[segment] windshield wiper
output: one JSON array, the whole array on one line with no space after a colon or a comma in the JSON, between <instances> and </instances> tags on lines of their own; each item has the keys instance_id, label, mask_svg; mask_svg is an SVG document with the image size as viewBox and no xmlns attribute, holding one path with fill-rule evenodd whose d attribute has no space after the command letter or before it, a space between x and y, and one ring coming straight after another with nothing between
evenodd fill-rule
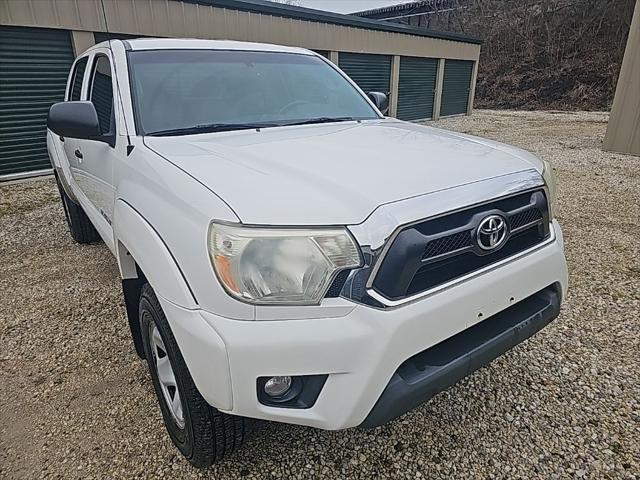
<instances>
[{"instance_id":1,"label":"windshield wiper","mask_svg":"<svg viewBox=\"0 0 640 480\"><path fill-rule=\"evenodd\" d=\"M235 124L223 123L215 123L211 124L204 124L187 127L178 128L155 131L156 132L147 133L148 136L166 136L187 135L201 133L207 133L240 130L265 128L277 126L280 124L270 123L239 123Z\"/></svg>"},{"instance_id":2,"label":"windshield wiper","mask_svg":"<svg viewBox=\"0 0 640 480\"><path fill-rule=\"evenodd\" d=\"M303 125L310 124L333 123L348 121L359 120L353 117L316 117L318 118L313 118L305 120L297 121L292 122L283 124L284 126Z\"/></svg>"},{"instance_id":3,"label":"windshield wiper","mask_svg":"<svg viewBox=\"0 0 640 480\"><path fill-rule=\"evenodd\" d=\"M312 124L331 123L358 120L353 117L318 117L309 119L291 122L277 123L239 123L235 124L227 123L218 123L195 125L195 126L161 130L145 134L148 136L171 136L230 131L239 130L266 128L280 126L288 126Z\"/></svg>"}]
</instances>

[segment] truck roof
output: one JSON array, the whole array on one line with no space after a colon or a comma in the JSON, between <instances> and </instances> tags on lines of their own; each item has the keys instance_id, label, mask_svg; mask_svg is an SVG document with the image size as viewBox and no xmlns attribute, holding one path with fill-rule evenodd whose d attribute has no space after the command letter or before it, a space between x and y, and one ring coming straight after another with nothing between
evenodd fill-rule
<instances>
[{"instance_id":1,"label":"truck roof","mask_svg":"<svg viewBox=\"0 0 640 480\"><path fill-rule=\"evenodd\" d=\"M297 47L291 47L272 44L224 40L212 40L181 38L136 38L134 39L121 40L126 46L132 50L184 49L234 50L245 51L259 51L302 54L313 55L313 51ZM94 46L106 46L107 42L102 42Z\"/></svg>"}]
</instances>

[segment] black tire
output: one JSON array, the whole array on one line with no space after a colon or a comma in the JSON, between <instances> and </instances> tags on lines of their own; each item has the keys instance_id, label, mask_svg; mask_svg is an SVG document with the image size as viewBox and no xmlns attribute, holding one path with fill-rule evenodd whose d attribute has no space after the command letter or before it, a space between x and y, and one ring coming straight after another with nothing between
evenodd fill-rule
<instances>
[{"instance_id":1,"label":"black tire","mask_svg":"<svg viewBox=\"0 0 640 480\"><path fill-rule=\"evenodd\" d=\"M198 391L188 370L166 318L152 288L146 283L142 288L140 299L139 316L145 354L166 428L172 441L192 465L199 468L205 468L237 449L243 442L247 433L248 419L222 413L207 403ZM184 425L181 427L165 399L156 368L156 347L152 345L152 336L155 327L161 336L174 376L182 407Z\"/></svg>"},{"instance_id":2,"label":"black tire","mask_svg":"<svg viewBox=\"0 0 640 480\"><path fill-rule=\"evenodd\" d=\"M56 174L56 181L61 198L67 224L72 237L77 243L84 244L89 244L98 242L102 239L99 234L80 205L76 204L66 193L60 182Z\"/></svg>"}]
</instances>

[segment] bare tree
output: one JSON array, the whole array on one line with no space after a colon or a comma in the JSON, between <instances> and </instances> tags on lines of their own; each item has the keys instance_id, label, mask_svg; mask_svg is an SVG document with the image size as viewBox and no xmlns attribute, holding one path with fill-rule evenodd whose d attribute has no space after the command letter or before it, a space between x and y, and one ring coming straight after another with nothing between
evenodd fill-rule
<instances>
[{"instance_id":1,"label":"bare tree","mask_svg":"<svg viewBox=\"0 0 640 480\"><path fill-rule=\"evenodd\" d=\"M437 30L456 30L483 39L476 95L479 106L518 108L608 109L612 101L632 16L635 0L455 0L458 6L437 12L429 21L429 28Z\"/></svg>"}]
</instances>

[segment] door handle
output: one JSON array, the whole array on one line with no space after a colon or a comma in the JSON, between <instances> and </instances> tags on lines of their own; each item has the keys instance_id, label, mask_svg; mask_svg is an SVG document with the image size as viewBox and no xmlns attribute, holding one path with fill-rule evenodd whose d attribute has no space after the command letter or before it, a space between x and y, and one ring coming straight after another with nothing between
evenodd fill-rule
<instances>
[{"instance_id":1,"label":"door handle","mask_svg":"<svg viewBox=\"0 0 640 480\"><path fill-rule=\"evenodd\" d=\"M77 158L79 159L83 159L83 155L81 151L78 149L76 149L74 153Z\"/></svg>"}]
</instances>

